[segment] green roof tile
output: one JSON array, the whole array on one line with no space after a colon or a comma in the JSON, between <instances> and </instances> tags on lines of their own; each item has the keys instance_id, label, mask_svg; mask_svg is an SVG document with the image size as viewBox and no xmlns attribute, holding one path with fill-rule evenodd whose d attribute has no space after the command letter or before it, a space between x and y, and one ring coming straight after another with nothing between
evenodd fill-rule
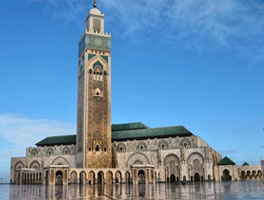
<instances>
[{"instance_id":1,"label":"green roof tile","mask_svg":"<svg viewBox=\"0 0 264 200\"><path fill-rule=\"evenodd\" d=\"M248 166L250 165L246 162L244 162L242 166Z\"/></svg>"},{"instance_id":2,"label":"green roof tile","mask_svg":"<svg viewBox=\"0 0 264 200\"><path fill-rule=\"evenodd\" d=\"M54 136L48 137L44 139L37 143L35 144L38 146L45 146L62 145L67 145L76 144L76 135L66 135L62 136Z\"/></svg>"},{"instance_id":3,"label":"green roof tile","mask_svg":"<svg viewBox=\"0 0 264 200\"><path fill-rule=\"evenodd\" d=\"M132 123L118 124L112 124L112 131L119 131L130 130L141 129L145 129L150 128L144 124L140 122L134 122L136 123Z\"/></svg>"},{"instance_id":4,"label":"green roof tile","mask_svg":"<svg viewBox=\"0 0 264 200\"><path fill-rule=\"evenodd\" d=\"M145 125L139 122L138 123L120 124L113 124L112 127L112 141L121 141L137 139L156 138L173 137L180 136L178 137L192 136L193 134L183 126L166 127L158 128L149 128ZM35 145L39 146L44 146L63 145L67 145L76 144L76 135L68 135L66 136L56 136L48 137L42 140Z\"/></svg>"},{"instance_id":5,"label":"green roof tile","mask_svg":"<svg viewBox=\"0 0 264 200\"><path fill-rule=\"evenodd\" d=\"M231 159L226 156L225 157L217 163L219 164L217 165L234 165L237 163L234 163Z\"/></svg>"},{"instance_id":6,"label":"green roof tile","mask_svg":"<svg viewBox=\"0 0 264 200\"><path fill-rule=\"evenodd\" d=\"M192 136L193 134L184 127L182 126L176 126L172 127L155 128L139 129L130 130L118 131L113 131L112 134L112 140L114 141L118 141L136 139L156 138L172 137L179 136Z\"/></svg>"}]
</instances>

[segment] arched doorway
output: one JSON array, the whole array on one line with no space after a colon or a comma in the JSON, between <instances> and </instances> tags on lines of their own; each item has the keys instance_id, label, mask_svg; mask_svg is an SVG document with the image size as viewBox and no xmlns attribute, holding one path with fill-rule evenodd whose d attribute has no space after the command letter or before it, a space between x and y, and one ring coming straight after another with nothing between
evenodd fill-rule
<instances>
[{"instance_id":1,"label":"arched doorway","mask_svg":"<svg viewBox=\"0 0 264 200\"><path fill-rule=\"evenodd\" d=\"M140 184L144 184L145 182L145 172L142 170L141 169L138 173L138 183Z\"/></svg>"},{"instance_id":2,"label":"arched doorway","mask_svg":"<svg viewBox=\"0 0 264 200\"><path fill-rule=\"evenodd\" d=\"M258 170L257 174L260 180L262 178L262 174L261 170Z\"/></svg>"},{"instance_id":3,"label":"arched doorway","mask_svg":"<svg viewBox=\"0 0 264 200\"><path fill-rule=\"evenodd\" d=\"M176 182L176 178L174 174L173 173L170 177L170 182Z\"/></svg>"},{"instance_id":4,"label":"arched doorway","mask_svg":"<svg viewBox=\"0 0 264 200\"><path fill-rule=\"evenodd\" d=\"M176 182L178 178L179 180L180 174L180 167L179 169L180 164L180 160L177 156L173 154L169 154L164 160L164 165L166 173L166 181L169 182Z\"/></svg>"},{"instance_id":5,"label":"arched doorway","mask_svg":"<svg viewBox=\"0 0 264 200\"><path fill-rule=\"evenodd\" d=\"M199 182L200 180L200 175L197 173L195 173L194 176L194 180L195 182Z\"/></svg>"},{"instance_id":6,"label":"arched doorway","mask_svg":"<svg viewBox=\"0 0 264 200\"><path fill-rule=\"evenodd\" d=\"M241 180L244 180L245 178L245 171L242 171L241 174Z\"/></svg>"},{"instance_id":7,"label":"arched doorway","mask_svg":"<svg viewBox=\"0 0 264 200\"><path fill-rule=\"evenodd\" d=\"M122 181L122 175L120 171L117 171L115 174L115 182L117 183L121 183Z\"/></svg>"},{"instance_id":8,"label":"arched doorway","mask_svg":"<svg viewBox=\"0 0 264 200\"><path fill-rule=\"evenodd\" d=\"M130 173L128 172L127 171L125 175L126 177L126 183L130 183L131 182L130 179Z\"/></svg>"},{"instance_id":9,"label":"arched doorway","mask_svg":"<svg viewBox=\"0 0 264 200\"><path fill-rule=\"evenodd\" d=\"M77 172L73 171L70 175L70 182L68 183L72 184L76 184L77 183L78 177Z\"/></svg>"},{"instance_id":10,"label":"arched doorway","mask_svg":"<svg viewBox=\"0 0 264 200\"><path fill-rule=\"evenodd\" d=\"M45 182L47 186L49 183L49 174L47 170L45 173L46 177L45 175Z\"/></svg>"},{"instance_id":11,"label":"arched doorway","mask_svg":"<svg viewBox=\"0 0 264 200\"><path fill-rule=\"evenodd\" d=\"M230 175L229 169L228 171L226 168L223 172L223 179L224 181L228 181L232 179Z\"/></svg>"},{"instance_id":12,"label":"arched doorway","mask_svg":"<svg viewBox=\"0 0 264 200\"><path fill-rule=\"evenodd\" d=\"M95 173L92 171L90 171L88 175L88 184L90 184L94 185L95 183Z\"/></svg>"},{"instance_id":13,"label":"arched doorway","mask_svg":"<svg viewBox=\"0 0 264 200\"><path fill-rule=\"evenodd\" d=\"M86 174L83 170L80 174L80 181L79 179L80 183L81 184L85 185L86 183Z\"/></svg>"},{"instance_id":14,"label":"arched doorway","mask_svg":"<svg viewBox=\"0 0 264 200\"><path fill-rule=\"evenodd\" d=\"M62 170L61 172L60 170L56 172L56 185L62 185L63 183L63 175Z\"/></svg>"},{"instance_id":15,"label":"arched doorway","mask_svg":"<svg viewBox=\"0 0 264 200\"><path fill-rule=\"evenodd\" d=\"M111 171L108 171L106 174L106 183L108 184L112 184L113 182L113 175Z\"/></svg>"},{"instance_id":16,"label":"arched doorway","mask_svg":"<svg viewBox=\"0 0 264 200\"><path fill-rule=\"evenodd\" d=\"M247 172L247 179L251 179L251 175L249 169Z\"/></svg>"},{"instance_id":17,"label":"arched doorway","mask_svg":"<svg viewBox=\"0 0 264 200\"><path fill-rule=\"evenodd\" d=\"M98 184L103 184L104 182L104 175L102 171L101 171L99 172L98 173Z\"/></svg>"}]
</instances>

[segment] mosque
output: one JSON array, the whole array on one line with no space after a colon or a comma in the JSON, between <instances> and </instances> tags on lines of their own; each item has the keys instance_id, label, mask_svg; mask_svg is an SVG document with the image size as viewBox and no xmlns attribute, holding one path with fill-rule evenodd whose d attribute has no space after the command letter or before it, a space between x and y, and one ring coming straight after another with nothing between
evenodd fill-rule
<instances>
[{"instance_id":1,"label":"mosque","mask_svg":"<svg viewBox=\"0 0 264 200\"><path fill-rule=\"evenodd\" d=\"M262 179L262 171L260 166L251 166L246 163L242 166L238 166L227 157L224 158L202 139L183 126L152 128L140 122L123 124L111 124L111 34L104 32L104 14L97 8L95 0L94 6L90 11L86 20L85 30L79 40L78 67L78 95L77 118L77 134L71 135L48 137L36 143L36 146L27 148L25 157L11 157L10 183L19 184L45 184L49 185L62 184L107 184L120 183L147 184L151 183L189 181L211 181L257 179Z\"/></svg>"}]
</instances>

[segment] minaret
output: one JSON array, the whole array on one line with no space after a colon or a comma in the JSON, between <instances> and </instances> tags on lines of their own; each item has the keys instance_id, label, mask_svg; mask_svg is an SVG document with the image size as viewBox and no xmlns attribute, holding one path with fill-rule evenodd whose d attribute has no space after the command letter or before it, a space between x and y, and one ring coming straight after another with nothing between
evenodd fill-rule
<instances>
[{"instance_id":1,"label":"minaret","mask_svg":"<svg viewBox=\"0 0 264 200\"><path fill-rule=\"evenodd\" d=\"M96 1L94 1L94 8L91 9L86 20L86 27L84 32L79 41L78 86L78 97L77 120L77 147L76 162L78 168L108 168L112 166L111 131L111 35L104 32L104 14L97 8Z\"/></svg>"}]
</instances>

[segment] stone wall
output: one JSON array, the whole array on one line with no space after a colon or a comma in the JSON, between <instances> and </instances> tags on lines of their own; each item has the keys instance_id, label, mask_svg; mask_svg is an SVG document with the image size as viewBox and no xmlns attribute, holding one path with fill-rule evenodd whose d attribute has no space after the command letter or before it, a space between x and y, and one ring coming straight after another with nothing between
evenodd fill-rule
<instances>
[{"instance_id":1,"label":"stone wall","mask_svg":"<svg viewBox=\"0 0 264 200\"><path fill-rule=\"evenodd\" d=\"M115 163L117 168L128 168L135 164L147 164L154 165L158 173L158 179L162 182L164 182L174 178L180 181L184 180L188 181L194 179L195 174L198 174L200 179L207 180L213 180L216 176L214 168L221 158L221 155L215 151L205 142L200 137L194 136L188 137L181 137L158 139L137 140L120 142L113 142L113 151L115 154Z\"/></svg>"}]
</instances>

